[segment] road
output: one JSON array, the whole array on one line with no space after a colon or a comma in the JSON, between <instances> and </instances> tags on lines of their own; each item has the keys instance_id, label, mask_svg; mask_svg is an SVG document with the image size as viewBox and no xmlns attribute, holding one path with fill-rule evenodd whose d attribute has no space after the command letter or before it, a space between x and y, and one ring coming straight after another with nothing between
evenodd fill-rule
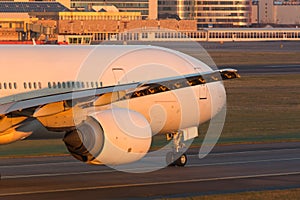
<instances>
[{"instance_id":1,"label":"road","mask_svg":"<svg viewBox=\"0 0 300 200\"><path fill-rule=\"evenodd\" d=\"M191 149L188 153L188 163L186 167L169 167L149 173L130 173L120 172L105 166L90 166L75 160L68 156L0 159L0 169L2 177L0 183L0 199L8 200L13 199L82 199L86 198L93 199L127 199L140 198L149 199L167 197L184 197L193 195L216 194L231 192L252 191L274 189L296 188L300 187L300 143L283 143L240 145L217 146L210 155L202 159L198 158L198 149Z\"/></svg>"}]
</instances>

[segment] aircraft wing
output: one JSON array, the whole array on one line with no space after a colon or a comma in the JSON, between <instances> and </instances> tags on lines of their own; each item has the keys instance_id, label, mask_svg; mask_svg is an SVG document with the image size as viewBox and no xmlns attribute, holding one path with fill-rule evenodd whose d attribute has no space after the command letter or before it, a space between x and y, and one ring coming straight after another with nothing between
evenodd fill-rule
<instances>
[{"instance_id":1,"label":"aircraft wing","mask_svg":"<svg viewBox=\"0 0 300 200\"><path fill-rule=\"evenodd\" d=\"M122 97L119 100L134 98L178 89L193 86L224 80L236 78L239 78L240 76L235 69L223 69L202 73L198 73L179 76L152 80L145 82L137 82L106 87L95 88L82 90L64 91L56 90L60 92L48 94L45 90L34 91L33 95L27 96L23 94L19 96L17 95L14 100L9 102L0 104L0 115L7 115L5 114L16 112L22 115L22 111L29 109L34 110L40 106L63 101L74 105L74 103L79 104L84 107L93 105L94 102L103 95L117 92L122 93ZM104 102L100 105L111 104L114 100ZM29 118L31 112L27 113Z\"/></svg>"}]
</instances>

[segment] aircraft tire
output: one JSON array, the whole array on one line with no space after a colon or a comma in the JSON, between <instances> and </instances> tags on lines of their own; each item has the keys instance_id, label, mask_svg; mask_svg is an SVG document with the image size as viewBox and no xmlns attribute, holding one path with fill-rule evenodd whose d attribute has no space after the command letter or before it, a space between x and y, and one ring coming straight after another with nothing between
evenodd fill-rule
<instances>
[{"instance_id":1,"label":"aircraft tire","mask_svg":"<svg viewBox=\"0 0 300 200\"><path fill-rule=\"evenodd\" d=\"M187 158L186 154L183 153L183 155L182 153L174 163L178 166L181 167L185 166L187 162Z\"/></svg>"}]
</instances>

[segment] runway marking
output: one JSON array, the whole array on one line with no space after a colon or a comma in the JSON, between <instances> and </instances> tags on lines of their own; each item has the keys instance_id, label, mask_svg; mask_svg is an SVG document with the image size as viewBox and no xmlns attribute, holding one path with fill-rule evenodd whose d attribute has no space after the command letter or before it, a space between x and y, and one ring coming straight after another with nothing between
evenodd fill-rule
<instances>
[{"instance_id":1,"label":"runway marking","mask_svg":"<svg viewBox=\"0 0 300 200\"><path fill-rule=\"evenodd\" d=\"M293 68L297 68L300 66L298 65L272 65L268 66L264 66L262 67L271 68L287 68L285 67Z\"/></svg>"},{"instance_id":2,"label":"runway marking","mask_svg":"<svg viewBox=\"0 0 300 200\"><path fill-rule=\"evenodd\" d=\"M263 153L268 152L287 151L300 151L300 148L287 148L285 149L279 149L263 150L253 150L243 151L229 152L213 153L208 154L210 155L226 155L239 154L254 153Z\"/></svg>"},{"instance_id":3,"label":"runway marking","mask_svg":"<svg viewBox=\"0 0 300 200\"><path fill-rule=\"evenodd\" d=\"M43 177L47 177L62 176L79 175L84 174L88 174L101 173L105 173L116 172L116 170L103 170L99 171L94 171L78 172L73 172L67 173L69 172L63 173L56 173L40 174L36 174L22 175L6 176L2 176L1 179L9 179L26 178Z\"/></svg>"},{"instance_id":4,"label":"runway marking","mask_svg":"<svg viewBox=\"0 0 300 200\"><path fill-rule=\"evenodd\" d=\"M0 197L9 196L23 195L36 194L55 193L58 192L63 192L82 191L89 190L104 189L108 189L121 188L128 187L149 186L161 185L172 184L188 183L203 182L214 181L229 180L242 179L255 178L274 177L281 176L300 175L300 171L295 172L282 173L262 174L251 175L239 176L217 177L213 178L197 179L190 179L173 181L151 182L127 184L108 185L104 186L84 187L71 188L46 190L37 191L33 191L5 193L0 194Z\"/></svg>"},{"instance_id":5,"label":"runway marking","mask_svg":"<svg viewBox=\"0 0 300 200\"><path fill-rule=\"evenodd\" d=\"M288 158L286 159L269 159L259 160L245 161L241 161L225 162L215 163L199 164L194 164L190 165L194 167L208 166L221 165L226 165L243 164L253 163L266 162L272 162L287 161L300 160L300 158Z\"/></svg>"},{"instance_id":6,"label":"runway marking","mask_svg":"<svg viewBox=\"0 0 300 200\"><path fill-rule=\"evenodd\" d=\"M56 173L36 174L20 175L2 176L2 179L9 179L26 178L45 177L64 176L76 175L93 174L109 173L113 172L117 172L117 170L113 169L101 169L99 170L79 172L72 172ZM266 159L262 160L244 161L224 162L215 163L199 164L190 164L185 167L195 167L210 166L225 165L244 164L252 163L267 162L276 162L287 161L300 160L300 158L289 158L285 159ZM142 168L145 170L149 169L154 170L158 170L162 168L158 167L140 167L140 168L136 168L124 169L125 170L138 170L138 169Z\"/></svg>"},{"instance_id":7,"label":"runway marking","mask_svg":"<svg viewBox=\"0 0 300 200\"><path fill-rule=\"evenodd\" d=\"M57 165L72 164L82 164L82 162L77 161L74 161L70 162L55 162L43 163L31 164L15 165L3 165L1 166L0 164L0 169L3 168L20 168L27 167L42 166Z\"/></svg>"}]
</instances>

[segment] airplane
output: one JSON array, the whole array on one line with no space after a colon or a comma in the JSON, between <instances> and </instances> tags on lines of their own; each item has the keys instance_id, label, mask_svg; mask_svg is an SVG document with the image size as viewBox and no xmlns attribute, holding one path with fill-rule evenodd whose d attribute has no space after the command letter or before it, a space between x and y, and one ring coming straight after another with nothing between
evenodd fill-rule
<instances>
[{"instance_id":1,"label":"airplane","mask_svg":"<svg viewBox=\"0 0 300 200\"><path fill-rule=\"evenodd\" d=\"M9 45L0 47L0 64L1 68L0 79L0 146L28 138L34 131L28 128L30 124L36 120L50 131L65 132L63 140L68 150L76 159L91 164L120 165L137 161L144 157L149 150L152 142L152 137L157 134L165 134L167 139L173 141L173 148L165 157L167 165L185 166L187 158L182 149L183 143L198 136L198 126L214 117L224 107L226 99L224 86L221 81L240 77L236 69L214 70L199 60L181 52L161 47L146 45L110 45L88 46L28 46Z\"/></svg>"}]
</instances>

